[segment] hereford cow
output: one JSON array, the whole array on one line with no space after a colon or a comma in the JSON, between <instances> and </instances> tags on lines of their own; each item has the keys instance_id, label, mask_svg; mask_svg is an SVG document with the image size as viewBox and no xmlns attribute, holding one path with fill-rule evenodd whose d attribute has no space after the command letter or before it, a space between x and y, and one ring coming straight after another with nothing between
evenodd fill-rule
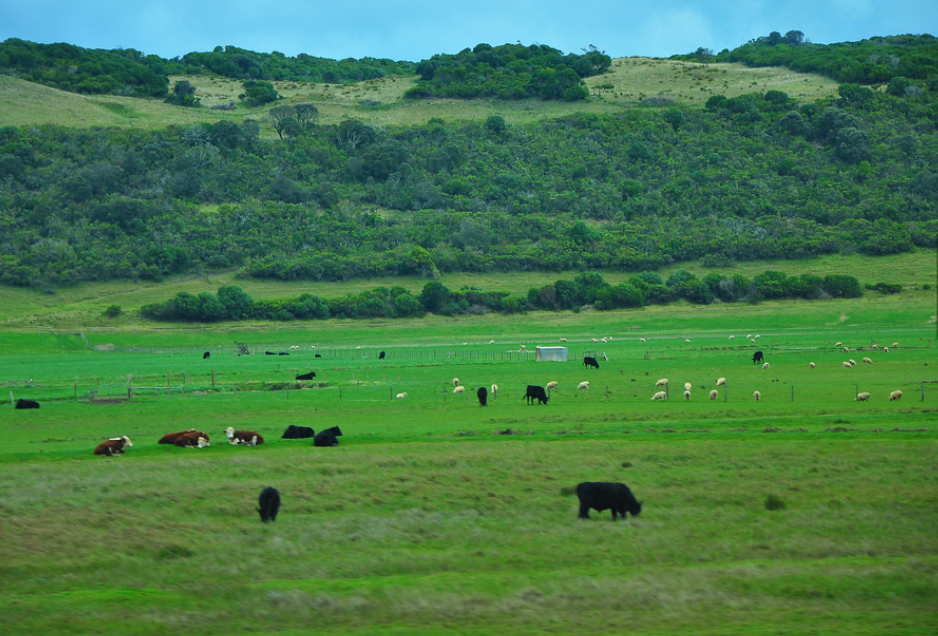
<instances>
[{"instance_id":1,"label":"hereford cow","mask_svg":"<svg viewBox=\"0 0 938 636\"><path fill-rule=\"evenodd\" d=\"M477 396L480 406L487 406L488 390L484 386L477 389Z\"/></svg>"},{"instance_id":2,"label":"hereford cow","mask_svg":"<svg viewBox=\"0 0 938 636\"><path fill-rule=\"evenodd\" d=\"M261 492L259 498L259 507L257 510L260 515L262 522L275 521L280 505L280 493L276 488L270 487L266 487Z\"/></svg>"},{"instance_id":3,"label":"hereford cow","mask_svg":"<svg viewBox=\"0 0 938 636\"><path fill-rule=\"evenodd\" d=\"M160 444L172 444L182 447L194 447L201 448L209 446L209 435L205 432L191 428L187 430L165 434L158 442Z\"/></svg>"},{"instance_id":4,"label":"hereford cow","mask_svg":"<svg viewBox=\"0 0 938 636\"><path fill-rule=\"evenodd\" d=\"M40 408L40 404L36 401L27 399L18 399L15 404L15 409L36 409Z\"/></svg>"},{"instance_id":5,"label":"hereford cow","mask_svg":"<svg viewBox=\"0 0 938 636\"><path fill-rule=\"evenodd\" d=\"M629 487L622 483L612 482L583 482L577 485L576 490L580 505L579 512L579 518L586 519L590 518L588 513L591 508L601 512L607 509L612 509L612 518L614 522L619 514L625 520L627 511L634 517L640 515L642 503L636 500Z\"/></svg>"},{"instance_id":6,"label":"hereford cow","mask_svg":"<svg viewBox=\"0 0 938 636\"><path fill-rule=\"evenodd\" d=\"M597 360L593 357L586 356L583 363L585 367L591 367L599 369L599 365Z\"/></svg>"},{"instance_id":7,"label":"hereford cow","mask_svg":"<svg viewBox=\"0 0 938 636\"><path fill-rule=\"evenodd\" d=\"M337 446L338 442L337 437L343 435L338 426L334 426L324 430L315 435L314 440L314 446L321 447Z\"/></svg>"},{"instance_id":8,"label":"hereford cow","mask_svg":"<svg viewBox=\"0 0 938 636\"><path fill-rule=\"evenodd\" d=\"M99 444L93 451L95 455L110 456L115 456L125 452L123 448L133 446L130 440L126 435L119 438L112 438Z\"/></svg>"},{"instance_id":9,"label":"hereford cow","mask_svg":"<svg viewBox=\"0 0 938 636\"><path fill-rule=\"evenodd\" d=\"M237 445L256 446L264 443L263 437L259 434L255 432L246 430L237 430L230 426L224 430L230 444Z\"/></svg>"},{"instance_id":10,"label":"hereford cow","mask_svg":"<svg viewBox=\"0 0 938 636\"><path fill-rule=\"evenodd\" d=\"M316 373L313 371L309 371L311 372L296 375L295 378L297 381L312 380L316 377Z\"/></svg>"},{"instance_id":11,"label":"hereford cow","mask_svg":"<svg viewBox=\"0 0 938 636\"><path fill-rule=\"evenodd\" d=\"M763 352L761 351L756 351L753 355L752 359L754 364L763 362L764 360Z\"/></svg>"},{"instance_id":12,"label":"hereford cow","mask_svg":"<svg viewBox=\"0 0 938 636\"><path fill-rule=\"evenodd\" d=\"M282 436L282 439L299 439L312 438L315 436L315 432L313 428L305 426L289 425Z\"/></svg>"},{"instance_id":13,"label":"hereford cow","mask_svg":"<svg viewBox=\"0 0 938 636\"><path fill-rule=\"evenodd\" d=\"M526 394L525 398L528 404L533 404L535 399L541 404L547 404L549 398L546 393L545 388L537 385L527 385Z\"/></svg>"}]
</instances>

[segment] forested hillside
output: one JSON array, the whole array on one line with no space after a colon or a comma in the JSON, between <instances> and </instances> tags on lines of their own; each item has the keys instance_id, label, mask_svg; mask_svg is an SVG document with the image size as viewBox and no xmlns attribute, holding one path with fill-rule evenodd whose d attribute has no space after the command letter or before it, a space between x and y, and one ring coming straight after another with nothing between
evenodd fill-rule
<instances>
[{"instance_id":1,"label":"forested hillside","mask_svg":"<svg viewBox=\"0 0 938 636\"><path fill-rule=\"evenodd\" d=\"M716 267L758 258L804 258L832 252L893 253L934 245L938 225L938 106L933 77L906 80L914 90L882 90L858 84L842 84L837 97L803 104L776 90L728 98L715 94L702 109L666 100L605 115L584 114L511 125L498 115L477 122L434 118L422 125L373 127L352 119L336 125L317 125L314 104L301 122L296 107L254 108L255 118L159 130L76 129L65 126L7 127L0 130L0 283L29 286L54 286L92 280L151 279L187 272L239 269L245 276L336 281L378 275L417 274L432 278L440 272L612 269L638 271L698 258ZM260 130L279 118L287 122L282 139L262 137Z\"/></svg>"}]
</instances>

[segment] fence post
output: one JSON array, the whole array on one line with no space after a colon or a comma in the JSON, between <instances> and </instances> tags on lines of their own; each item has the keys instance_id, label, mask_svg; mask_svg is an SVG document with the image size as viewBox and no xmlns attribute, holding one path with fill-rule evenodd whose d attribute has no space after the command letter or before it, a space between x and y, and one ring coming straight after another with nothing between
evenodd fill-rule
<instances>
[{"instance_id":1,"label":"fence post","mask_svg":"<svg viewBox=\"0 0 938 636\"><path fill-rule=\"evenodd\" d=\"M794 385L791 385L791 402L794 402Z\"/></svg>"},{"instance_id":2,"label":"fence post","mask_svg":"<svg viewBox=\"0 0 938 636\"><path fill-rule=\"evenodd\" d=\"M211 371L211 376L212 388L214 389L216 384L215 373L213 368Z\"/></svg>"}]
</instances>

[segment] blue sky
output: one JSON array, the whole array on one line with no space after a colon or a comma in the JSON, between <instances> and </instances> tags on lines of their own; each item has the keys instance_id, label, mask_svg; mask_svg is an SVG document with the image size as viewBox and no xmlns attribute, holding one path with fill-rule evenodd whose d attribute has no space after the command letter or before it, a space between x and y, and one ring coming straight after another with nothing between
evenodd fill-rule
<instances>
[{"instance_id":1,"label":"blue sky","mask_svg":"<svg viewBox=\"0 0 938 636\"><path fill-rule=\"evenodd\" d=\"M614 57L637 56L665 57L703 47L715 50L732 49L753 38L775 31L801 30L810 42L825 43L859 40L878 35L917 34L938 32L938 0L603 0L471 0L329 0L184 0L0 0L0 41L13 37L41 43L65 42L89 48L131 48L168 58L229 45L260 52L279 51L291 57L301 53L334 59L371 57L418 61L439 53L454 53L483 42L493 45L513 43L549 45L566 53L578 53L592 45Z\"/></svg>"}]
</instances>

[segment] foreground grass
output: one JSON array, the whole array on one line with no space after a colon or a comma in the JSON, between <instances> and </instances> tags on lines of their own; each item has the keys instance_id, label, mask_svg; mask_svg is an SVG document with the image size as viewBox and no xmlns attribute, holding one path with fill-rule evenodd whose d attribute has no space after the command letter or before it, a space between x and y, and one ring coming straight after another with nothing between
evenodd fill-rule
<instances>
[{"instance_id":1,"label":"foreground grass","mask_svg":"<svg viewBox=\"0 0 938 636\"><path fill-rule=\"evenodd\" d=\"M260 326L173 330L126 327L104 331L7 330L0 339L1 379L14 396L41 399L38 412L0 408L0 479L0 622L9 633L232 634L248 633L561 634L930 634L938 627L933 606L938 593L938 488L933 299L910 298L613 312L358 323L333 321L278 330ZM641 517L613 523L608 511L579 521L573 486L583 480L625 481L645 504ZM279 438L286 425L341 426L345 434L334 449ZM201 451L157 445L162 433L192 426L209 431L214 445ZM284 502L276 524L261 525L254 508L258 492L270 484L280 489ZM554 344L567 337L571 363L537 363L519 345ZM259 431L268 441L257 449L226 445L220 431L228 425ZM96 458L90 451L101 439L128 434L135 444L119 459ZM560 382L548 405L527 406L522 398L525 383ZM233 341L247 341L255 351L282 345L290 356L235 355ZM671 378L671 402L649 401L658 377ZM608 353L598 372L577 362L582 350ZM497 382L499 395L483 410L471 392ZM313 368L318 387L298 389L293 374ZM712 402L705 395L719 375L727 377L727 390ZM757 344L772 364L766 371L750 362ZM847 356L870 356L874 364L843 368ZM452 377L471 389L468 397L452 394ZM690 402L677 399L684 380L694 385ZM857 389L874 394L867 404L853 401ZM906 393L899 403L884 397L897 387ZM573 388L585 378L592 382L587 392Z\"/></svg>"}]
</instances>

